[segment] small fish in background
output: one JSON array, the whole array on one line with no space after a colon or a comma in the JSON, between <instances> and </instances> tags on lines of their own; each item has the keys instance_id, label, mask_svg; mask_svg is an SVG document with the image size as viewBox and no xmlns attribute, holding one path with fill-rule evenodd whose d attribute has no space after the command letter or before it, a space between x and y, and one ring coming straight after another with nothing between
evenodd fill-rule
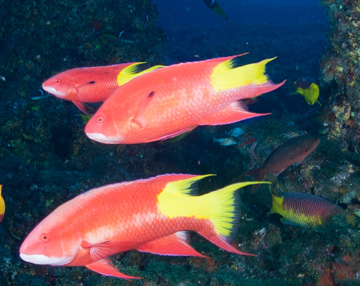
<instances>
[{"instance_id":1,"label":"small fish in background","mask_svg":"<svg viewBox=\"0 0 360 286\"><path fill-rule=\"evenodd\" d=\"M158 65L141 71L139 66L145 63L143 62L134 62L132 63L128 63L105 66L91 67L85 67L70 69L53 76L47 80L42 84L42 88L49 93L61 99L72 101L80 110L86 114L88 114L89 107L83 103L91 103L102 102L112 94L118 87L123 85L132 79L136 77L162 67Z\"/></svg>"},{"instance_id":2,"label":"small fish in background","mask_svg":"<svg viewBox=\"0 0 360 286\"><path fill-rule=\"evenodd\" d=\"M205 125L221 125L228 124L268 114L258 114L248 111L242 101L246 98L255 97L274 90L283 85L285 81L277 84L272 83L265 72L267 63L275 59L266 59L256 63L241 65L238 58L243 55L232 56L200 61L177 64L161 68L135 78L122 87L117 89L101 106L87 124L85 130L87 137L95 141L106 144L132 144L145 143L169 139L194 129L198 126Z\"/></svg>"},{"instance_id":3,"label":"small fish in background","mask_svg":"<svg viewBox=\"0 0 360 286\"><path fill-rule=\"evenodd\" d=\"M238 138L239 137L245 133L243 129L239 127L237 127L227 132L228 135L232 137Z\"/></svg>"},{"instance_id":4,"label":"small fish in background","mask_svg":"<svg viewBox=\"0 0 360 286\"><path fill-rule=\"evenodd\" d=\"M248 175L254 177L254 180L261 181L267 174L271 174L277 176L282 173L285 169L293 164L298 164L302 162L312 151L314 151L320 142L320 138L317 136L307 135L303 135L291 139L279 146L274 150L269 155L265 160L261 167L247 172L242 175ZM252 193L256 190L258 186L254 186L252 192Z\"/></svg>"},{"instance_id":5,"label":"small fish in background","mask_svg":"<svg viewBox=\"0 0 360 286\"><path fill-rule=\"evenodd\" d=\"M203 0L203 1L206 5L209 8L213 11L218 15L227 21L228 21L228 18L221 6L218 4L216 0Z\"/></svg>"},{"instance_id":6,"label":"small fish in background","mask_svg":"<svg viewBox=\"0 0 360 286\"><path fill-rule=\"evenodd\" d=\"M300 78L294 82L294 86L296 90L293 94L301 94L309 105L313 105L317 102L321 107L321 104L318 99L319 97L320 91L319 87L315 82L314 78L305 76Z\"/></svg>"},{"instance_id":7,"label":"small fish in background","mask_svg":"<svg viewBox=\"0 0 360 286\"><path fill-rule=\"evenodd\" d=\"M339 215L344 216L349 224L354 224L355 220L353 216L342 209L342 208L326 199L313 195L305 193L292 192L290 193L282 191L276 188L270 187L272 195L272 206L269 214L277 213L283 217L281 220L284 224L289 224L310 227L319 227L331 222L335 215Z\"/></svg>"},{"instance_id":8,"label":"small fish in background","mask_svg":"<svg viewBox=\"0 0 360 286\"><path fill-rule=\"evenodd\" d=\"M213 142L220 144L222 146L229 146L234 145L238 142L232 137L222 138L218 138L218 139L214 137L213 140Z\"/></svg>"},{"instance_id":9,"label":"small fish in background","mask_svg":"<svg viewBox=\"0 0 360 286\"><path fill-rule=\"evenodd\" d=\"M5 212L5 202L2 196L2 189L3 185L1 183L0 186L0 223L3 220Z\"/></svg>"},{"instance_id":10,"label":"small fish in background","mask_svg":"<svg viewBox=\"0 0 360 286\"><path fill-rule=\"evenodd\" d=\"M23 260L34 264L60 266L84 266L91 270L104 275L127 279L134 279L139 277L125 275L115 268L108 257L124 251L135 250L162 255L205 257L190 246L186 231L194 231L224 250L241 255L253 255L242 252L230 245L237 230L240 207L237 196L237 189L250 185L268 182L245 182L233 184L223 188L201 196L195 196L197 181L212 175L167 174L151 178L108 185L88 191L59 206L32 230L20 247L20 256Z\"/></svg>"}]
</instances>

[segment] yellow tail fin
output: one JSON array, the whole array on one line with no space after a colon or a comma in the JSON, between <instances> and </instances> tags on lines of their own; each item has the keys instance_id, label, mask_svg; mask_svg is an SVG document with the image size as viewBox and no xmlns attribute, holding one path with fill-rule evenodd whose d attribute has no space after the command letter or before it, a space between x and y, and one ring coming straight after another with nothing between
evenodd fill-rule
<instances>
[{"instance_id":1,"label":"yellow tail fin","mask_svg":"<svg viewBox=\"0 0 360 286\"><path fill-rule=\"evenodd\" d=\"M163 67L162 65L158 65L154 66L142 71L140 71L139 66L145 63L146 62L137 62L130 65L125 68L118 74L117 78L117 82L120 87L134 78L144 74Z\"/></svg>"},{"instance_id":2,"label":"yellow tail fin","mask_svg":"<svg viewBox=\"0 0 360 286\"><path fill-rule=\"evenodd\" d=\"M213 70L211 77L211 84L215 91L220 91L247 85L251 84L255 84L257 85L265 83L269 80L265 72L265 68L267 63L275 59L276 57L270 59L266 59L260 62L256 63L248 64L243 66L235 67L235 58L230 59L223 62L217 65Z\"/></svg>"},{"instance_id":3,"label":"yellow tail fin","mask_svg":"<svg viewBox=\"0 0 360 286\"><path fill-rule=\"evenodd\" d=\"M209 205L209 220L213 223L215 232L219 236L226 237L230 238L233 233L237 231L236 227L238 222L238 216L240 212L240 203L237 198L236 191L241 188L251 185L258 184L269 184L269 182L253 181L255 182L245 182L233 184L205 195L203 197L203 205Z\"/></svg>"},{"instance_id":4,"label":"yellow tail fin","mask_svg":"<svg viewBox=\"0 0 360 286\"><path fill-rule=\"evenodd\" d=\"M246 182L234 184L201 196L195 196L191 195L194 183L203 178L212 175L204 175L202 176L197 176L184 180L180 180L168 183L163 190L158 196L158 206L159 212L171 219L179 217L186 217L204 220L204 228L198 228L198 233L219 247L230 252L242 255L253 255L242 252L235 248L230 243L237 230L238 220L240 205L237 198L236 190L249 185L266 183L271 184L268 182ZM208 221L212 222L213 228L206 227Z\"/></svg>"},{"instance_id":5,"label":"yellow tail fin","mask_svg":"<svg viewBox=\"0 0 360 286\"><path fill-rule=\"evenodd\" d=\"M237 197L235 191L246 186L250 185L267 183L269 182L245 182L233 184L213 192L200 196L195 196L191 195L192 189L192 185L199 180L212 175L202 175L183 180L168 183L161 193L158 196L158 205L160 212L170 218L181 217L193 217L199 219L208 219L213 223L216 234L219 235L229 237L235 229L237 220L237 215L239 212L240 205L237 201Z\"/></svg>"}]
</instances>

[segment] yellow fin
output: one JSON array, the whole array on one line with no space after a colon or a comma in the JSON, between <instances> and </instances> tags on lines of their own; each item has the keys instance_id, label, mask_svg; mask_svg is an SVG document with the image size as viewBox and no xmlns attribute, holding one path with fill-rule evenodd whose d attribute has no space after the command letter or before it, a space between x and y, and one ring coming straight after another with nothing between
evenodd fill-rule
<instances>
[{"instance_id":1,"label":"yellow fin","mask_svg":"<svg viewBox=\"0 0 360 286\"><path fill-rule=\"evenodd\" d=\"M118 75L117 78L117 82L120 87L134 78L144 74L163 67L162 65L157 65L149 68L140 72L139 70L139 66L147 62L137 62L128 66L122 70L121 71Z\"/></svg>"},{"instance_id":2,"label":"yellow fin","mask_svg":"<svg viewBox=\"0 0 360 286\"><path fill-rule=\"evenodd\" d=\"M240 205L236 201L235 191L246 186L256 184L271 184L268 182L246 182L233 184L223 188L201 196L191 196L191 187L193 183L203 178L212 175L204 175L202 176L198 176L185 180L181 180L174 182L168 183L163 190L158 196L158 204L159 212L171 219L178 217L193 217L197 219L208 219L213 223L216 234L225 236L229 236L234 230L234 225L236 225L236 220Z\"/></svg>"},{"instance_id":3,"label":"yellow fin","mask_svg":"<svg viewBox=\"0 0 360 286\"><path fill-rule=\"evenodd\" d=\"M269 212L271 214L275 213L279 214L283 216L285 216L285 212L282 206L284 197L283 195L279 196L272 194L272 206Z\"/></svg>"},{"instance_id":4,"label":"yellow fin","mask_svg":"<svg viewBox=\"0 0 360 286\"><path fill-rule=\"evenodd\" d=\"M5 202L3 198L1 192L2 194L2 186L4 185L0 184L0 217L1 215L0 221L0 223L2 219L5 212Z\"/></svg>"},{"instance_id":5,"label":"yellow fin","mask_svg":"<svg viewBox=\"0 0 360 286\"><path fill-rule=\"evenodd\" d=\"M256 84L258 85L266 82L269 80L265 72L265 68L267 63L275 59L276 57L270 59L266 59L260 62L237 67L234 68L234 58L225 61L217 65L213 70L211 77L211 84L215 91L220 91L247 85L252 84Z\"/></svg>"}]
</instances>

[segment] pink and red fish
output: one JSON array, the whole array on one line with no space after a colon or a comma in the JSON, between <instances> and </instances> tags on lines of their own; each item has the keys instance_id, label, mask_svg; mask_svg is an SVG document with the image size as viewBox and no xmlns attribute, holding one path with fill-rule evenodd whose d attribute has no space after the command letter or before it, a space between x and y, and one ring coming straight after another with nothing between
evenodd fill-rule
<instances>
[{"instance_id":1,"label":"pink and red fish","mask_svg":"<svg viewBox=\"0 0 360 286\"><path fill-rule=\"evenodd\" d=\"M257 63L248 64L243 66L237 66L238 55L232 56L202 61L178 64L161 68L145 74L132 80L122 87L116 90L102 105L86 125L85 132L90 139L107 144L129 144L144 143L172 138L202 125L213 125L228 124L255 117L265 115L253 113L246 110L240 100L248 98L252 98L276 89L285 83L273 84L265 74L265 65L273 59L267 59Z\"/></svg>"},{"instance_id":2,"label":"pink and red fish","mask_svg":"<svg viewBox=\"0 0 360 286\"><path fill-rule=\"evenodd\" d=\"M67 70L51 77L42 84L42 88L46 91L61 99L72 101L80 110L87 114L88 107L83 103L89 103L102 102L112 94L118 87L123 85L135 77L151 71L163 66L155 66L140 72L139 67L144 62L133 62L131 63L126 63L106 66L92 67L84 67Z\"/></svg>"},{"instance_id":3,"label":"pink and red fish","mask_svg":"<svg viewBox=\"0 0 360 286\"><path fill-rule=\"evenodd\" d=\"M113 184L90 190L61 205L34 228L22 244L20 250L20 257L25 261L37 264L59 266L84 266L96 272L106 275L128 279L140 277L129 276L121 273L112 265L109 256L114 254L131 250L135 250L162 255L189 256L205 257L189 245L188 238L186 231L195 231L217 246L227 251L242 255L252 255L240 251L229 244L236 233L236 226L238 222L239 208L236 189L262 182L246 182L234 184L201 196L194 196L196 182L209 175L200 176L181 174L168 174L147 179Z\"/></svg>"}]
</instances>

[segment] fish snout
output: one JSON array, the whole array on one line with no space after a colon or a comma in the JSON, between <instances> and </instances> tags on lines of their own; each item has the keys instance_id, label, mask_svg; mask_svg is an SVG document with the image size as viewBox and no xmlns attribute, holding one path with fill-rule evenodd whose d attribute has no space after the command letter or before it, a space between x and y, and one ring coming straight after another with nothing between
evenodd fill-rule
<instances>
[{"instance_id":1,"label":"fish snout","mask_svg":"<svg viewBox=\"0 0 360 286\"><path fill-rule=\"evenodd\" d=\"M107 118L103 115L99 115L95 114L89 121L85 127L86 136L92 140L105 144L119 144L125 141L129 133L124 130L121 132L114 121Z\"/></svg>"},{"instance_id":2,"label":"fish snout","mask_svg":"<svg viewBox=\"0 0 360 286\"><path fill-rule=\"evenodd\" d=\"M48 80L48 81L45 81L42 85L42 89L47 92L59 98L64 98L67 94L64 92L60 90L55 88L53 84Z\"/></svg>"}]
</instances>

